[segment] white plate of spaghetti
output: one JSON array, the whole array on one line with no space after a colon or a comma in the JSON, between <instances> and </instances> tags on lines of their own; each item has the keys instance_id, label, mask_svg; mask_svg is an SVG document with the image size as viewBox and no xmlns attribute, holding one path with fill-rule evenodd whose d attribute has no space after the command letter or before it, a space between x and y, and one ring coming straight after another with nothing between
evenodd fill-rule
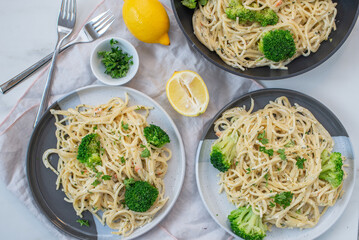
<instances>
[{"instance_id":1,"label":"white plate of spaghetti","mask_svg":"<svg viewBox=\"0 0 359 240\"><path fill-rule=\"evenodd\" d=\"M185 170L185 155L181 137L174 123L162 107L149 97L134 89L123 87L91 86L75 91L53 104L43 117L35 129L30 141L27 157L27 170L29 183L35 200L42 211L59 229L77 238L102 239L130 239L140 236L154 227L166 216L176 201L182 186Z\"/></svg>"},{"instance_id":2,"label":"white plate of spaghetti","mask_svg":"<svg viewBox=\"0 0 359 240\"><path fill-rule=\"evenodd\" d=\"M214 220L231 235L248 239L313 239L325 232L340 216L348 203L354 187L355 165L353 153L349 137L343 126L331 111L315 99L295 91L280 89L264 89L247 94L229 104L220 111L211 123L199 145L197 152L196 166L197 182L202 199Z\"/></svg>"}]
</instances>

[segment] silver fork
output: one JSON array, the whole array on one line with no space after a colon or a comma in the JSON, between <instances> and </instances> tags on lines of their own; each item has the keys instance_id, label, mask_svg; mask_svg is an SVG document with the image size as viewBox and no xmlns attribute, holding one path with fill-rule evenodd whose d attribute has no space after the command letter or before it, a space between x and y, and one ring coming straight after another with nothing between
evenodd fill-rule
<instances>
[{"instance_id":1,"label":"silver fork","mask_svg":"<svg viewBox=\"0 0 359 240\"><path fill-rule=\"evenodd\" d=\"M41 102L38 110L34 125L35 127L43 113L47 109L48 103L48 99L50 90L54 67L55 67L56 59L63 41L71 34L76 22L76 0L62 0L61 7L58 19L57 30L57 41L55 49L52 58L52 60L45 86L42 96Z\"/></svg>"},{"instance_id":2,"label":"silver fork","mask_svg":"<svg viewBox=\"0 0 359 240\"><path fill-rule=\"evenodd\" d=\"M114 16L109 9L107 11L100 14L89 21L80 31L77 37L63 46L61 48L59 52L61 52L79 43L86 43L91 42L97 39L103 35L108 29L115 20ZM51 53L19 74L12 78L6 82L0 85L0 90L3 94L5 93L21 82L51 60L53 53Z\"/></svg>"}]
</instances>

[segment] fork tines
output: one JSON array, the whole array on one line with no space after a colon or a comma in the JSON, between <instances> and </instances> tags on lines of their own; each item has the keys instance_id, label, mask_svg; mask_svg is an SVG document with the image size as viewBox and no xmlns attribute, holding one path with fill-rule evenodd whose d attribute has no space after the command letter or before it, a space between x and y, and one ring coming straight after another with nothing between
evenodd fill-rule
<instances>
[{"instance_id":1,"label":"fork tines","mask_svg":"<svg viewBox=\"0 0 359 240\"><path fill-rule=\"evenodd\" d=\"M73 19L76 15L76 1L74 0L62 0L60 13L62 13L59 17L63 19L68 19L73 20Z\"/></svg>"},{"instance_id":2,"label":"fork tines","mask_svg":"<svg viewBox=\"0 0 359 240\"><path fill-rule=\"evenodd\" d=\"M94 30L100 34L104 33L113 22L116 19L110 10L107 10L107 11L101 14L92 20L91 22Z\"/></svg>"}]
</instances>

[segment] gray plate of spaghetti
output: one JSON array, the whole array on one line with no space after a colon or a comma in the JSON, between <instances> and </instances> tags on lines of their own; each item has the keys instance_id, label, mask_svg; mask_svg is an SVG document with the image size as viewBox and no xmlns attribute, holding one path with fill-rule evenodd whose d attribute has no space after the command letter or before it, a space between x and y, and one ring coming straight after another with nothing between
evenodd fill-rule
<instances>
[{"instance_id":1,"label":"gray plate of spaghetti","mask_svg":"<svg viewBox=\"0 0 359 240\"><path fill-rule=\"evenodd\" d=\"M212 218L231 235L245 239L278 239L285 240L314 239L329 229L342 214L348 203L354 188L355 170L355 163L350 139L344 127L335 115L326 107L314 98L295 91L283 89L263 89L246 94L225 106L214 118L208 126L198 146L196 158L196 178L201 197Z\"/></svg>"},{"instance_id":2,"label":"gray plate of spaghetti","mask_svg":"<svg viewBox=\"0 0 359 240\"><path fill-rule=\"evenodd\" d=\"M37 205L51 222L66 234L82 239L132 239L145 233L157 225L169 212L176 201L182 186L185 170L185 154L181 137L173 121L161 106L152 99L139 91L125 87L91 86L74 91L52 105L43 116L34 130L28 146L27 161L27 174L30 187Z\"/></svg>"}]
</instances>

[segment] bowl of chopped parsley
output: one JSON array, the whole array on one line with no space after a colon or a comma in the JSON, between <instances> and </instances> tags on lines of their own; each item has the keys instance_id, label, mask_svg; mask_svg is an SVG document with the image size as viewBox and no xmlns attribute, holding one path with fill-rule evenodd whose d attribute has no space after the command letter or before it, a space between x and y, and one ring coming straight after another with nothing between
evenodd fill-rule
<instances>
[{"instance_id":1,"label":"bowl of chopped parsley","mask_svg":"<svg viewBox=\"0 0 359 240\"><path fill-rule=\"evenodd\" d=\"M138 54L135 48L131 43L126 40L121 38L113 37L104 40L98 43L98 44L94 49L91 56L90 63L92 71L96 78L102 82L108 85L121 85L126 83L130 81L135 75L138 69L139 63L139 59Z\"/></svg>"}]
</instances>

